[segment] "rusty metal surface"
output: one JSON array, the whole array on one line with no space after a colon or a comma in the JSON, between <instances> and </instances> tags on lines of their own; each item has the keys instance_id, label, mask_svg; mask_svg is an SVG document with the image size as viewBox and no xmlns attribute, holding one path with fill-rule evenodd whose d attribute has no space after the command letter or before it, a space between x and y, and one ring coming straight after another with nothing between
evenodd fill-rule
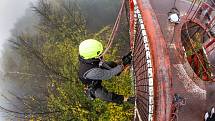
<instances>
[{"instance_id":1,"label":"rusty metal surface","mask_svg":"<svg viewBox=\"0 0 215 121\"><path fill-rule=\"evenodd\" d=\"M202 121L204 117L204 113L213 105L215 105L215 83L202 81L195 73L191 67L185 56L185 51L182 45L182 33L181 33L184 23L191 19L194 22L200 25L204 30L208 30L208 26L205 22L200 20L199 17L196 17L198 14L197 8L201 8L201 4L197 5L191 6L191 3L186 0L137 0L137 1L146 31L150 49L152 61L153 75L155 102L155 106L154 110L153 121L169 121L171 118L171 110L173 94L176 93L185 98L186 100L186 105L180 108L177 113L178 121ZM142 75L139 73L144 73L146 68L139 69L137 68L144 67L146 61L144 57L145 55L140 53L146 53L144 49L140 49L144 47L141 38L136 37L135 42L134 60L135 64L134 70L136 74L137 85L137 96L141 95L138 97L141 101L140 97L149 97L147 94L149 94L149 90L140 86L141 85L149 85L146 80L147 75ZM168 14L173 7L175 7L180 11L181 21L179 24L170 23L168 19ZM144 107L143 104L148 105L149 99L145 98L145 102L141 102L137 100L137 108L142 111L138 112L138 115L144 116L143 120L148 121L146 114L143 114L143 112L147 112L149 108ZM215 64L215 50L211 46L207 48L213 49L208 55L208 59L211 64ZM146 92L145 96L141 94L144 94L138 92ZM142 118L138 118L135 120L139 120ZM213 24L213 22L209 22L210 24ZM137 31L137 36L139 36ZM209 51L206 49L207 53ZM189 11L189 17L188 14Z\"/></svg>"},{"instance_id":2,"label":"rusty metal surface","mask_svg":"<svg viewBox=\"0 0 215 121\"><path fill-rule=\"evenodd\" d=\"M152 63L153 67L154 91L155 89L154 96L155 106L154 110L155 112L153 116L154 121L170 121L171 111L172 96L171 89L171 73L170 62L167 48L167 44L164 38L162 33L157 19L153 9L152 8L149 1L147 0L137 0L137 3L140 10L145 27L148 39L150 40L149 42L149 46L151 50Z\"/></svg>"},{"instance_id":3,"label":"rusty metal surface","mask_svg":"<svg viewBox=\"0 0 215 121\"><path fill-rule=\"evenodd\" d=\"M209 109L212 105L215 105L215 84L210 82L204 82L196 77L195 76L193 77L194 72L193 71L189 66L189 65L184 57L184 54L181 41L181 29L183 25L186 22L185 17L186 19L186 14L189 8L191 3L185 0L176 0L176 6L179 10L181 14L182 18L181 19L181 23L177 25L176 26L168 21L168 13L173 6L174 8L174 0L150 0L150 3L154 11L155 11L156 17L159 23L160 29L161 27L162 34L168 44L168 48L169 50L171 63L173 84L173 89L175 93L177 93L186 99L187 101L186 105L182 107L179 111L178 117L179 117L178 121L201 121L203 120L205 111ZM210 56L212 57L209 57L213 64L215 60L215 56ZM195 20L200 23L202 22L197 20ZM195 5L194 8L196 7Z\"/></svg>"},{"instance_id":4,"label":"rusty metal surface","mask_svg":"<svg viewBox=\"0 0 215 121\"><path fill-rule=\"evenodd\" d=\"M154 0L150 0L150 2L154 10L155 10L156 16L159 22L160 27L164 37L165 37L165 40L169 42L172 40L174 29L175 24L170 23L168 20L168 11L169 13L172 7L173 9L174 5L174 0L160 0L162 1ZM179 10L181 15L185 15L187 12L190 6L190 2L189 2L186 0L176 0L176 8Z\"/></svg>"}]
</instances>

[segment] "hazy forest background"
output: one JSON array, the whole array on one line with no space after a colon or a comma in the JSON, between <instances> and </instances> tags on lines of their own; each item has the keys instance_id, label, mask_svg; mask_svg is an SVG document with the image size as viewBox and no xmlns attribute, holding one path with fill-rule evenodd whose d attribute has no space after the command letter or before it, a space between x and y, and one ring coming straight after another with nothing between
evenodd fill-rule
<instances>
[{"instance_id":1,"label":"hazy forest background","mask_svg":"<svg viewBox=\"0 0 215 121\"><path fill-rule=\"evenodd\" d=\"M119 105L102 101L98 99L91 101L85 96L83 88L85 87L80 82L77 76L78 60L78 46L81 41L90 38L101 40L105 46L109 37L120 7L120 0L38 0L38 4L34 4L26 11L26 15L19 20L12 31L12 35L6 44L5 50L3 54L4 76L7 80L14 81L21 87L18 90L12 89L8 91L12 98L4 97L12 106L0 107L1 111L5 112L9 119L32 120L37 120L66 121L70 120L79 121L85 121L89 120L96 121L98 120L103 121L122 121L131 120L133 115L133 105L126 103ZM120 60L121 56L127 51L128 53L129 43L128 24L125 11L124 11L119 31L111 49L105 56L105 60ZM110 80L104 81L103 84L108 90L127 96L131 96L132 92L131 79L129 70L125 70L121 75Z\"/></svg>"}]
</instances>

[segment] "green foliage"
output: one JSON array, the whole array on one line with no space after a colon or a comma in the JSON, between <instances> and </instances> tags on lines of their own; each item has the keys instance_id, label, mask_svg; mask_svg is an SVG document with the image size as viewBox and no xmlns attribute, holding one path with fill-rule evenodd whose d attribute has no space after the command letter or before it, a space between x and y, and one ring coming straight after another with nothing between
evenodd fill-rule
<instances>
[{"instance_id":1,"label":"green foliage","mask_svg":"<svg viewBox=\"0 0 215 121\"><path fill-rule=\"evenodd\" d=\"M40 17L40 22L37 27L37 37L28 35L30 36L19 43L18 42L20 53L25 56L27 63L31 63L39 61L47 74L49 78L47 102L46 108L50 113L42 115L37 120L66 121L66 120L85 121L122 121L131 120L133 113L133 105L126 103L121 105L105 102L99 99L92 101L87 98L84 93L84 85L82 85L78 78L77 71L79 63L78 62L78 47L79 43L87 38L93 38L102 41L103 45L105 45L110 35L111 30L111 26L105 26L99 31L91 34L86 28L86 21L75 4L66 5L61 2L58 7L55 6L51 3L40 0L38 6L33 8ZM129 69L125 70L119 77L115 77L111 80L104 81L103 85L109 90L125 96L132 96L132 91L131 81L129 73ZM119 44L114 44L114 45L105 56L105 61L110 61L117 60L119 57L118 53L119 49ZM37 68L36 64L34 65L25 65L26 71L33 68ZM32 113L31 117L39 117L33 114ZM55 78L58 77L66 77L66 79L62 78ZM23 34L22 38L26 38ZM121 42L122 39L117 39Z\"/></svg>"},{"instance_id":2,"label":"green foliage","mask_svg":"<svg viewBox=\"0 0 215 121\"><path fill-rule=\"evenodd\" d=\"M103 81L104 86L109 90L113 92L115 92L119 94L123 95L127 97L132 96L133 94L131 90L132 90L130 74L128 73L130 73L128 69L127 70L121 73L120 76L114 77L113 79L109 80Z\"/></svg>"},{"instance_id":3,"label":"green foliage","mask_svg":"<svg viewBox=\"0 0 215 121\"><path fill-rule=\"evenodd\" d=\"M201 32L197 32L192 36L194 37L190 38L185 47L185 52L187 56L189 62L194 71L201 79L206 80L208 79L206 78L211 78L211 71L210 67L211 68L203 49L203 38L201 36Z\"/></svg>"},{"instance_id":4,"label":"green foliage","mask_svg":"<svg viewBox=\"0 0 215 121\"><path fill-rule=\"evenodd\" d=\"M48 103L49 110L59 111L59 113L53 113L52 120L67 120L71 119L78 120L83 120L87 119L88 115L90 115L90 112L89 112L91 109L90 103L86 98L86 97L83 92L83 88L81 85L73 83L72 81L68 81L60 84L53 80L51 85L50 86L50 94L49 98Z\"/></svg>"},{"instance_id":5,"label":"green foliage","mask_svg":"<svg viewBox=\"0 0 215 121\"><path fill-rule=\"evenodd\" d=\"M94 101L88 100L84 94L83 90L83 85L78 82L77 76L77 72L76 68L78 68L78 51L76 46L76 48L72 46L73 44L66 40L53 45L49 43L44 44L43 55L45 55L46 61L52 62L52 65L57 65L58 69L65 76L69 77L71 80L64 82L52 81L51 85L53 86L48 88L50 89L54 88L54 90L49 90L50 94L48 103L50 110L59 110L63 112L58 113L53 116L52 120L66 120L70 119L79 120L99 120L104 121L102 120L120 121L131 120L133 110L132 105L117 105L110 103L104 102L98 99ZM104 81L104 85L108 90L127 96L132 96L131 89L131 81L129 75L129 71L124 71L120 76L116 77L111 80ZM108 54L104 57L108 60L113 60L113 58L116 54L118 48L114 48L111 50L112 54ZM98 32L101 34L104 32Z\"/></svg>"},{"instance_id":6,"label":"green foliage","mask_svg":"<svg viewBox=\"0 0 215 121\"><path fill-rule=\"evenodd\" d=\"M43 49L43 53L45 61L50 63L51 65L55 65L55 67L59 72L63 74L63 76L70 78L76 78L77 80L77 74L73 72L77 72L77 68L78 62L77 60L78 56L78 48L73 46L73 44L71 44L70 40L65 39L67 40L61 42L57 42L54 44L50 44L50 42L45 43Z\"/></svg>"},{"instance_id":7,"label":"green foliage","mask_svg":"<svg viewBox=\"0 0 215 121\"><path fill-rule=\"evenodd\" d=\"M198 53L200 49L201 51L203 44L202 46L201 35L200 37L201 33L196 33L194 37L193 35L193 38L189 40L191 42L188 42L189 47L188 45L186 48L186 55L189 56L190 56L196 53L197 51Z\"/></svg>"}]
</instances>

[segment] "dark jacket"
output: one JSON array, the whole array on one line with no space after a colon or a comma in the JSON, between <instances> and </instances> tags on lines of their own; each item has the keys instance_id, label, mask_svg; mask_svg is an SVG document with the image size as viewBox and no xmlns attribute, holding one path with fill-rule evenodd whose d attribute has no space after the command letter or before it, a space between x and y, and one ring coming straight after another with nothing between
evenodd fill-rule
<instances>
[{"instance_id":1,"label":"dark jacket","mask_svg":"<svg viewBox=\"0 0 215 121\"><path fill-rule=\"evenodd\" d=\"M113 67L109 67L108 69L108 65L104 63L104 65L103 66L99 66L100 60L101 59L90 59L86 60L81 57L79 57L80 66L79 69L79 78L83 84L90 84L94 81L99 81L111 79L112 77L118 74L122 71L123 67L122 65L116 65L118 66L111 68ZM105 67L107 68L104 68Z\"/></svg>"}]
</instances>

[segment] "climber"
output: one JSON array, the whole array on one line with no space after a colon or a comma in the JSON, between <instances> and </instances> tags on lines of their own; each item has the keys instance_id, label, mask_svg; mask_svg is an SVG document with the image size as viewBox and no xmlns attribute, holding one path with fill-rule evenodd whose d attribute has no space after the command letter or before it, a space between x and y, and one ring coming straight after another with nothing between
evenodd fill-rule
<instances>
[{"instance_id":1,"label":"climber","mask_svg":"<svg viewBox=\"0 0 215 121\"><path fill-rule=\"evenodd\" d=\"M126 98L122 95L114 94L116 93L108 92L102 85L102 80L106 80L110 79L114 76L118 75L123 71L124 67L128 66L131 62L131 53L123 57L122 62L122 64L117 64L114 62L104 62L102 61L102 57L98 57L103 53L103 48L102 44L98 41L93 39L88 39L80 43L79 48L79 60L80 64L79 71L79 78L84 85L86 86L86 90L85 91L88 97L91 99L99 98L105 101L109 102L113 102L118 104L122 104L124 100L125 101L129 101L130 99L131 98Z\"/></svg>"}]
</instances>

